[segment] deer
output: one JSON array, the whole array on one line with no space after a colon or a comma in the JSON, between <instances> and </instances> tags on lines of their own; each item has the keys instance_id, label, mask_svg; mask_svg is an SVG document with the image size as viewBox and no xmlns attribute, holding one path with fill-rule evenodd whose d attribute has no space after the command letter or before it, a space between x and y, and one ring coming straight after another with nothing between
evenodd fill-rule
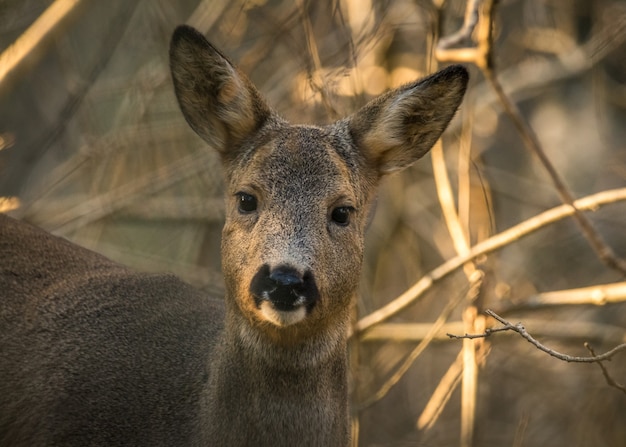
<instances>
[{"instance_id":1,"label":"deer","mask_svg":"<svg viewBox=\"0 0 626 447\"><path fill-rule=\"evenodd\" d=\"M428 152L457 112L468 83L468 70L458 65L382 94L348 117L324 126L289 124L270 107L248 78L198 31L184 24L176 28L170 43L170 67L176 99L189 126L212 148L218 151L224 175L225 218L221 247L225 296L209 296L168 273L141 273L7 215L0 215L0 446L348 446L350 441L347 346L353 305L356 300L363 256L365 232L381 179L414 163Z\"/></svg>"}]
</instances>

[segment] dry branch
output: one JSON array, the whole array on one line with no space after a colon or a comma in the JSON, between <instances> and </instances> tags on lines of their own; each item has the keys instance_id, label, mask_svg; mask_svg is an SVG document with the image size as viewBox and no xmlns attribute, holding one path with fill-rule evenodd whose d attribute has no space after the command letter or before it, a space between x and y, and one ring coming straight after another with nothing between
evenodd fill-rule
<instances>
[{"instance_id":1,"label":"dry branch","mask_svg":"<svg viewBox=\"0 0 626 447\"><path fill-rule=\"evenodd\" d=\"M436 282L444 278L469 261L481 255L497 250L547 225L572 215L574 211L573 207L568 205L560 205L520 223L473 246L467 254L454 257L450 259L425 275L401 295L386 305L359 320L354 327L354 333L360 333L386 320L401 311L421 297ZM594 210L605 204L626 200L626 187L602 192L579 199L575 201L576 208L580 210Z\"/></svg>"},{"instance_id":2,"label":"dry branch","mask_svg":"<svg viewBox=\"0 0 626 447\"><path fill-rule=\"evenodd\" d=\"M453 242L457 255L466 255L470 249L469 236L469 228L463 228L456 208L452 189L447 172L442 143L440 139L431 150L433 170L439 201L449 233ZM478 368L475 361L476 355L474 343L469 342L463 344L463 363L461 417L461 447L470 446L473 436L474 422L476 403L477 374ZM463 314L466 326L473 327L478 310L473 303L479 295L483 280L483 273L476 268L473 262L469 262L464 265L463 270L470 284L471 292L467 294L466 308Z\"/></svg>"},{"instance_id":3,"label":"dry branch","mask_svg":"<svg viewBox=\"0 0 626 447\"><path fill-rule=\"evenodd\" d=\"M440 380L438 384L417 420L416 426L418 430L429 430L435 423L451 397L453 392L459 384L461 380L463 368L463 351L461 351Z\"/></svg>"},{"instance_id":4,"label":"dry branch","mask_svg":"<svg viewBox=\"0 0 626 447\"><path fill-rule=\"evenodd\" d=\"M479 17L476 46L462 49L450 49L450 44L457 43L459 39L441 40L437 49L437 57L441 60L473 63L480 69L498 97L503 109L518 131L526 148L537 157L547 172L562 202L574 208L573 218L578 225L583 235L599 258L605 265L626 275L626 261L618 257L595 229L590 219L574 206L575 198L546 154L536 134L516 105L505 92L499 81L493 62L493 32L498 0L486 0L482 1L468 0L464 27L459 31L460 35L469 35L476 25L476 18Z\"/></svg>"},{"instance_id":5,"label":"dry branch","mask_svg":"<svg viewBox=\"0 0 626 447\"><path fill-rule=\"evenodd\" d=\"M617 282L619 283L603 284L580 288L546 292L530 296L519 303L502 306L498 313L515 309L533 309L551 306L576 305L590 305L601 306L612 303L626 302L626 282Z\"/></svg>"},{"instance_id":6,"label":"dry branch","mask_svg":"<svg viewBox=\"0 0 626 447\"><path fill-rule=\"evenodd\" d=\"M482 282L482 272L477 270L476 278L472 278L474 287L470 287L466 295L461 295L456 299L448 302L436 320L431 326L426 336L411 352L396 371L391 376L373 395L363 401L358 409L365 409L383 398L393 386L395 386L408 370L413 363L430 344L447 320L456 307L469 295L476 293Z\"/></svg>"},{"instance_id":7,"label":"dry branch","mask_svg":"<svg viewBox=\"0 0 626 447\"><path fill-rule=\"evenodd\" d=\"M558 352L544 345L537 340L527 331L522 323L513 324L489 309L484 312L495 319L503 325L502 327L486 329L484 333L478 334L470 334L460 335L448 334L449 338L462 339L466 339L485 338L497 332L512 331L516 332L530 343L540 350L562 361L578 363L594 363L609 360L616 354L621 351L626 349L626 343L621 344L602 354L589 357L573 356Z\"/></svg>"},{"instance_id":8,"label":"dry branch","mask_svg":"<svg viewBox=\"0 0 626 447\"><path fill-rule=\"evenodd\" d=\"M447 172L441 140L439 140L431 150L431 155L434 177L439 201L447 228L453 242L454 248L458 255L466 254L470 248L468 240L467 233L463 228L459 219L455 204L454 196ZM470 262L466 267L466 275L469 277L475 269Z\"/></svg>"},{"instance_id":9,"label":"dry branch","mask_svg":"<svg viewBox=\"0 0 626 447\"><path fill-rule=\"evenodd\" d=\"M7 76L21 64L38 47L49 37L53 30L61 25L71 14L81 2L81 0L55 0L23 34L0 55L0 85L5 80Z\"/></svg>"},{"instance_id":10,"label":"dry branch","mask_svg":"<svg viewBox=\"0 0 626 447\"><path fill-rule=\"evenodd\" d=\"M525 318L525 325L533 330L536 335L552 338L574 341L592 340L598 342L615 344L626 343L626 333L624 328L613 325L583 321L565 321ZM388 341L398 343L418 343L426 337L433 323L384 323L373 327L361 336L360 341L364 343L378 343ZM436 334L433 341L442 341L449 340L448 333L464 333L464 325L463 321L454 321L445 324Z\"/></svg>"}]
</instances>

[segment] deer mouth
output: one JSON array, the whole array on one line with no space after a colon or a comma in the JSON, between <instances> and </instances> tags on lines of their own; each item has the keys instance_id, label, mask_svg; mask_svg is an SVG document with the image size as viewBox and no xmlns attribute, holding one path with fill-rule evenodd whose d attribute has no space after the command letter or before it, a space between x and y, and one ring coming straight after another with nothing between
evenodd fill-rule
<instances>
[{"instance_id":1,"label":"deer mouth","mask_svg":"<svg viewBox=\"0 0 626 447\"><path fill-rule=\"evenodd\" d=\"M301 306L287 311L277 309L270 301L262 301L259 307L261 313L265 320L277 326L284 327L294 325L304 320L307 316L308 312L305 306Z\"/></svg>"}]
</instances>

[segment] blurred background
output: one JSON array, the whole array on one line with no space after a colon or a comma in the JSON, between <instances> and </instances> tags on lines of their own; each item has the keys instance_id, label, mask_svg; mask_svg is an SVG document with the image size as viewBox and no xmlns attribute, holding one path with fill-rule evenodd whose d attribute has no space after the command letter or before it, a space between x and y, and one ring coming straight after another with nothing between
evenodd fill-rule
<instances>
[{"instance_id":1,"label":"blurred background","mask_svg":"<svg viewBox=\"0 0 626 447\"><path fill-rule=\"evenodd\" d=\"M600 354L626 341L626 285L623 271L600 259L574 219L562 213L549 223L537 218L563 202L543 163L524 145L529 133L521 133L504 107L509 99L536 137L558 175L575 198L589 197L584 204L594 232L618 257L626 258L626 8L624 0L501 0L492 17L488 15L489 0L111 0L0 0L0 209L141 270L171 271L214 294L222 293L219 253L223 208L217 155L187 127L175 101L168 68L168 41L176 24L193 24L240 66L279 113L293 122L327 123L353 112L375 96L454 61L465 62L473 77L464 104L442 139L442 146L404 173L386 178L379 195L377 214L368 232L368 246L350 353L354 446L626 446L626 390L608 384L598 364L564 362L541 352L511 331L475 341L449 339L444 333L480 333L497 322L483 315L488 307L514 324L521 320L530 333L554 351L587 357L586 341ZM415 299L400 312L377 320L369 317L428 274L436 281L410 296ZM457 268L435 270L477 244L487 244L506 234L496 250L486 250ZM626 384L626 351L605 362L608 377L620 384ZM441 42L473 18L476 10L480 25L463 40ZM524 237L510 229L535 223L537 228ZM504 89L504 99L495 94L490 72ZM478 57L468 47L486 48L487 59Z\"/></svg>"}]
</instances>

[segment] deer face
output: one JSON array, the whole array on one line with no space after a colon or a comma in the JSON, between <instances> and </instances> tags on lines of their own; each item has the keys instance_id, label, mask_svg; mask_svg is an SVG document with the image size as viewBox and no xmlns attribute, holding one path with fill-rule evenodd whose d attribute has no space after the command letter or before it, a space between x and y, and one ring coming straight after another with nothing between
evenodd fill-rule
<instances>
[{"instance_id":1,"label":"deer face","mask_svg":"<svg viewBox=\"0 0 626 447\"><path fill-rule=\"evenodd\" d=\"M365 223L369 208L371 185L376 178L373 170L370 181L363 177L361 162L348 144L338 142L337 136L340 130L335 127L325 128L279 125L263 133L246 155L237 160L228 170L226 199L227 215L222 244L224 272L228 288L236 298L239 310L252 322L264 327L284 327L298 325L301 333L346 317L350 303L357 290L362 257Z\"/></svg>"}]
</instances>

